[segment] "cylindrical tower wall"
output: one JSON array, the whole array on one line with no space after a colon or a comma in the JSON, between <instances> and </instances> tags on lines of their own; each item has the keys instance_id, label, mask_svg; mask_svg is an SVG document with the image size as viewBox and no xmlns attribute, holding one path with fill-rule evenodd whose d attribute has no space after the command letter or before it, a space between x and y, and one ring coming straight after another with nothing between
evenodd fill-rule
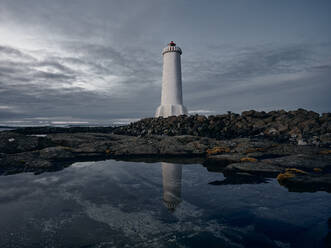
<instances>
[{"instance_id":1,"label":"cylindrical tower wall","mask_svg":"<svg viewBox=\"0 0 331 248\"><path fill-rule=\"evenodd\" d=\"M155 116L158 117L178 116L179 115L187 114L187 110L183 104L182 88L181 67L181 57L182 51L174 42L170 42L167 47L163 49L162 53L163 57L163 67L162 84L161 105L157 108Z\"/></svg>"},{"instance_id":2,"label":"cylindrical tower wall","mask_svg":"<svg viewBox=\"0 0 331 248\"><path fill-rule=\"evenodd\" d=\"M181 60L179 52L168 52L163 54L163 69L162 86L162 90L161 105L172 105L176 104L181 105L183 104L182 93L181 67Z\"/></svg>"}]
</instances>

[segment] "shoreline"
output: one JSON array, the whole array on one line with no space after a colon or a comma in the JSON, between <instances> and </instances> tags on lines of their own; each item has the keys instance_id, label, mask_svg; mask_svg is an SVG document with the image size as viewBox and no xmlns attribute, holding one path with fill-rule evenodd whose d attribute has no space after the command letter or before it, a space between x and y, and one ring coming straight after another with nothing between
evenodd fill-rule
<instances>
[{"instance_id":1,"label":"shoreline","mask_svg":"<svg viewBox=\"0 0 331 248\"><path fill-rule=\"evenodd\" d=\"M198 163L213 171L222 172L229 182L241 181L254 183L263 182L263 178L276 177L280 184L292 191L306 192L323 191L331 192L331 114L327 113L317 117L313 112L301 110L287 112L281 111L270 113L251 111L245 112L241 115L231 114L207 117L203 116L184 116L164 118L148 118L122 127L73 127L69 128L49 127L32 127L0 132L0 174L4 175L30 171L40 173L64 168L75 162L82 161L93 161L109 159L146 162L150 161L182 163ZM215 182L215 184L224 184L227 182ZM271 127L277 131L270 133ZM292 125L300 120L300 124Z\"/></svg>"}]
</instances>

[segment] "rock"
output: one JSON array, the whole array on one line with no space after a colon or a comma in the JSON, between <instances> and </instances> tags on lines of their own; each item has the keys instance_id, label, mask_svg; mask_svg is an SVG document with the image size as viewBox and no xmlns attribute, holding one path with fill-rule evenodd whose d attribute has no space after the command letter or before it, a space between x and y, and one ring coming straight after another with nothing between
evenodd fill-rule
<instances>
[{"instance_id":1,"label":"rock","mask_svg":"<svg viewBox=\"0 0 331 248\"><path fill-rule=\"evenodd\" d=\"M46 137L42 137L28 136L19 134L12 132L0 132L0 153L10 153L14 154L14 153L30 151L41 149L47 147L55 145Z\"/></svg>"},{"instance_id":2,"label":"rock","mask_svg":"<svg viewBox=\"0 0 331 248\"><path fill-rule=\"evenodd\" d=\"M319 136L319 139L321 143L321 146L326 147L331 147L331 131L330 133L326 133Z\"/></svg>"},{"instance_id":3,"label":"rock","mask_svg":"<svg viewBox=\"0 0 331 248\"><path fill-rule=\"evenodd\" d=\"M213 155L208 156L207 161L211 162L215 162L215 163L219 162L236 163L240 162L242 158L246 157L245 156L244 154L232 153L231 154L227 154Z\"/></svg>"},{"instance_id":4,"label":"rock","mask_svg":"<svg viewBox=\"0 0 331 248\"><path fill-rule=\"evenodd\" d=\"M274 177L278 175L280 173L284 171L284 168L274 165L262 162L244 162L242 163L234 163L227 166L224 170L224 174L226 175L235 173L240 172L247 172L256 175L262 175L268 177Z\"/></svg>"},{"instance_id":5,"label":"rock","mask_svg":"<svg viewBox=\"0 0 331 248\"><path fill-rule=\"evenodd\" d=\"M206 150L206 151L209 156L212 155L223 153L228 153L232 150L228 147L224 146L218 146L211 148Z\"/></svg>"},{"instance_id":6,"label":"rock","mask_svg":"<svg viewBox=\"0 0 331 248\"><path fill-rule=\"evenodd\" d=\"M50 160L73 159L75 156L70 148L61 146L55 146L57 147L53 147L45 148L39 151L39 156L41 159Z\"/></svg>"},{"instance_id":7,"label":"rock","mask_svg":"<svg viewBox=\"0 0 331 248\"><path fill-rule=\"evenodd\" d=\"M270 114L263 111L261 112L256 111L252 110L248 111L246 111L242 112L242 116L246 117L250 116L248 117L261 118L265 118L270 117Z\"/></svg>"},{"instance_id":8,"label":"rock","mask_svg":"<svg viewBox=\"0 0 331 248\"><path fill-rule=\"evenodd\" d=\"M283 168L298 168L307 171L313 171L314 169L315 168L319 168L325 171L327 171L331 170L331 156L325 155L320 155L314 154L316 155L300 154L295 154L293 155L285 156L271 159L267 159L263 160L264 163L277 166Z\"/></svg>"},{"instance_id":9,"label":"rock","mask_svg":"<svg viewBox=\"0 0 331 248\"><path fill-rule=\"evenodd\" d=\"M304 171L294 168L287 168L284 173L280 173L277 177L278 182L281 184L283 184L284 181L285 183L287 179L294 177L298 174L303 175L308 175L308 173Z\"/></svg>"},{"instance_id":10,"label":"rock","mask_svg":"<svg viewBox=\"0 0 331 248\"><path fill-rule=\"evenodd\" d=\"M229 112L228 114L218 115L208 117L195 115L196 116L183 116L164 118L147 118L123 127L114 128L113 132L116 134L137 136L154 135L167 135L172 136L185 135L204 136L202 137L216 138L220 140L247 137L251 138L255 136L264 136L278 142L292 142L302 144L305 142L309 145L312 144L316 145L315 140L321 136L331 131L331 118L329 113L324 114L320 117L318 113L301 109L287 112L283 110L267 112L260 112L252 110L243 112L241 115ZM329 146L331 145L329 138L327 142L319 141L318 145ZM316 136L314 140L311 137Z\"/></svg>"},{"instance_id":11,"label":"rock","mask_svg":"<svg viewBox=\"0 0 331 248\"><path fill-rule=\"evenodd\" d=\"M318 175L309 173L293 172L290 173L286 172L284 174L280 174L277 178L280 184L286 187L289 191L296 192L307 192L326 191L330 193L331 193L331 174Z\"/></svg>"},{"instance_id":12,"label":"rock","mask_svg":"<svg viewBox=\"0 0 331 248\"><path fill-rule=\"evenodd\" d=\"M244 157L240 159L240 162L249 162L254 163L258 161L256 158L250 157Z\"/></svg>"},{"instance_id":13,"label":"rock","mask_svg":"<svg viewBox=\"0 0 331 248\"><path fill-rule=\"evenodd\" d=\"M244 154L232 153L230 154L210 155L207 158L203 163L203 164L207 169L209 171L218 172L222 172L225 167L230 164L235 163L239 163L241 159L242 158L246 156Z\"/></svg>"},{"instance_id":14,"label":"rock","mask_svg":"<svg viewBox=\"0 0 331 248\"><path fill-rule=\"evenodd\" d=\"M307 145L307 142L302 139L298 139L297 141L298 145Z\"/></svg>"}]
</instances>

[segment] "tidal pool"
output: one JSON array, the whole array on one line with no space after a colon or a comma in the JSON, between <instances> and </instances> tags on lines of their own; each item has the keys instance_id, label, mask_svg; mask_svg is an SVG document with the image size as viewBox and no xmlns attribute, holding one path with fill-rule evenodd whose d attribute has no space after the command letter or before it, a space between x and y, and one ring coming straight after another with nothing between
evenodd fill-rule
<instances>
[{"instance_id":1,"label":"tidal pool","mask_svg":"<svg viewBox=\"0 0 331 248\"><path fill-rule=\"evenodd\" d=\"M0 247L182 247L310 247L329 247L327 243L331 235L328 228L328 220L331 216L331 195L325 192L307 193L294 193L279 185L275 179L268 179L268 183L252 184L238 184L215 185L209 183L225 179L222 173L210 172L200 164L144 163L108 160L96 162L81 162L59 171L39 174L25 173L0 177Z\"/></svg>"}]
</instances>

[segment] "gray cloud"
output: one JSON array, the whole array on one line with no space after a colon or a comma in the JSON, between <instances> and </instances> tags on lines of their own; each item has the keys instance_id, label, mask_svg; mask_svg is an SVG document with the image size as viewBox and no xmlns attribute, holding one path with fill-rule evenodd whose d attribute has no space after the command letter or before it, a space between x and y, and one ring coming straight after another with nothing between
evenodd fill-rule
<instances>
[{"instance_id":1,"label":"gray cloud","mask_svg":"<svg viewBox=\"0 0 331 248\"><path fill-rule=\"evenodd\" d=\"M0 109L0 120L19 118L54 117L85 119L103 119L152 116L160 100L162 65L161 48L171 39L175 39L184 51L182 58L184 99L186 106L192 111L201 109L217 113L229 110L239 112L248 108L269 109L305 107L317 111L330 111L327 93L330 89L331 59L331 42L326 18L330 4L324 1L319 8L307 1L300 2L300 6L290 3L284 5L273 3L269 6L253 1L249 4L244 0L235 4L219 1L202 6L196 2L176 2L176 9L169 3L153 1L134 2L130 1L98 1L94 3L87 1L29 1L30 8L26 8L26 2L4 0L0 7L0 106L12 106L6 109ZM310 22L303 25L297 20L303 13ZM293 10L290 15L284 12L283 6ZM255 6L260 6L265 12L256 11ZM234 13L240 14L240 19L236 18ZM291 25L285 25L285 21L291 21ZM268 15L282 19L271 19Z\"/></svg>"},{"instance_id":2,"label":"gray cloud","mask_svg":"<svg viewBox=\"0 0 331 248\"><path fill-rule=\"evenodd\" d=\"M188 62L191 70L185 72L191 76L185 79L191 83L188 88L185 84L186 98L190 105L197 105L202 103L201 107L224 112L227 110L238 111L249 108L267 109L284 108L289 109L303 106L319 111L328 111L327 105L311 101L307 104L304 99L310 99L312 92L319 93L321 97L325 98L326 94L321 92L318 88L322 85L326 91L330 86L330 68L325 64L330 64L329 56L328 52L322 56L318 53L322 46L319 44L292 44L281 47L269 46L264 46L238 49L229 56L227 51L220 51L218 60L213 58L208 60L202 61L197 60ZM300 91L301 96L300 101L296 101L298 98L295 91ZM271 98L273 102L266 105L266 101L270 102ZM225 55L221 57L222 52Z\"/></svg>"}]
</instances>

